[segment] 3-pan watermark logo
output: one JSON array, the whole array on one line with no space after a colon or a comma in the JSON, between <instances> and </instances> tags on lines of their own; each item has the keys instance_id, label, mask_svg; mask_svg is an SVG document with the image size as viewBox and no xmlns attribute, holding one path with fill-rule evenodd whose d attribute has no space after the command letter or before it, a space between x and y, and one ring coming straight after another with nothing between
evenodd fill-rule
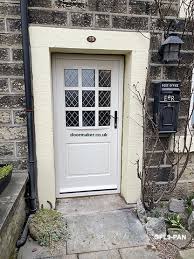
<instances>
[{"instance_id":1,"label":"3-pan watermark logo","mask_svg":"<svg viewBox=\"0 0 194 259\"><path fill-rule=\"evenodd\" d=\"M167 235L161 235L163 234L157 235L157 233L154 237L154 239L159 240L186 240L187 238L187 236L183 234L177 234L169 235L165 236Z\"/></svg>"}]
</instances>

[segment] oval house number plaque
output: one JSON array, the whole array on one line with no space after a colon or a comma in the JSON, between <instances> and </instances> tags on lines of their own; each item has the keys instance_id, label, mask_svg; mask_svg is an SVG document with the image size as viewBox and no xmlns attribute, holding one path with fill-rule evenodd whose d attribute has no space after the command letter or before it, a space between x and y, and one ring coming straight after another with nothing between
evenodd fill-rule
<instances>
[{"instance_id":1,"label":"oval house number plaque","mask_svg":"<svg viewBox=\"0 0 194 259\"><path fill-rule=\"evenodd\" d=\"M87 39L88 42L92 43L96 41L96 38L93 36L88 36Z\"/></svg>"}]
</instances>

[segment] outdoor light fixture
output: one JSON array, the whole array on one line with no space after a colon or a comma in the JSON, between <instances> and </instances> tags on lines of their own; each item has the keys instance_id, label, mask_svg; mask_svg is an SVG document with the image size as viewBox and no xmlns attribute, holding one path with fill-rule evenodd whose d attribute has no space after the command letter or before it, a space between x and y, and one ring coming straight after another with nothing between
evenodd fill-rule
<instances>
[{"instance_id":1,"label":"outdoor light fixture","mask_svg":"<svg viewBox=\"0 0 194 259\"><path fill-rule=\"evenodd\" d=\"M162 44L160 48L159 53L163 62L166 63L178 63L179 61L181 46L184 42L176 35L178 34L172 33L171 33Z\"/></svg>"}]
</instances>

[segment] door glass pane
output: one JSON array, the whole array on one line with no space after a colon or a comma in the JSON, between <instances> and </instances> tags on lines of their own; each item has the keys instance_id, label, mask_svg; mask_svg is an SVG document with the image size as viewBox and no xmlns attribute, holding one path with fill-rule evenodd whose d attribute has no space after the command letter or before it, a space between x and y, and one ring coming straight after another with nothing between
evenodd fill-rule
<instances>
[{"instance_id":1,"label":"door glass pane","mask_svg":"<svg viewBox=\"0 0 194 259\"><path fill-rule=\"evenodd\" d=\"M110 111L102 110L104 111L99 111L99 126L110 126Z\"/></svg>"},{"instance_id":2,"label":"door glass pane","mask_svg":"<svg viewBox=\"0 0 194 259\"><path fill-rule=\"evenodd\" d=\"M65 106L68 107L78 107L78 91L66 90L65 93Z\"/></svg>"},{"instance_id":3,"label":"door glass pane","mask_svg":"<svg viewBox=\"0 0 194 259\"><path fill-rule=\"evenodd\" d=\"M66 126L69 127L78 127L79 125L79 112L77 111L66 111Z\"/></svg>"},{"instance_id":4,"label":"door glass pane","mask_svg":"<svg viewBox=\"0 0 194 259\"><path fill-rule=\"evenodd\" d=\"M95 126L95 111L83 111L82 114L82 118L83 126Z\"/></svg>"},{"instance_id":5,"label":"door glass pane","mask_svg":"<svg viewBox=\"0 0 194 259\"><path fill-rule=\"evenodd\" d=\"M111 101L111 91L99 91L99 107L110 107Z\"/></svg>"},{"instance_id":6,"label":"door glass pane","mask_svg":"<svg viewBox=\"0 0 194 259\"><path fill-rule=\"evenodd\" d=\"M64 74L65 72L65 86L68 87L77 87L78 85L78 70L76 69L65 69Z\"/></svg>"},{"instance_id":7,"label":"door glass pane","mask_svg":"<svg viewBox=\"0 0 194 259\"><path fill-rule=\"evenodd\" d=\"M82 107L95 107L95 91L82 91Z\"/></svg>"},{"instance_id":8,"label":"door glass pane","mask_svg":"<svg viewBox=\"0 0 194 259\"><path fill-rule=\"evenodd\" d=\"M94 87L95 85L95 70L93 69L83 69L82 72L82 86L85 87Z\"/></svg>"},{"instance_id":9,"label":"door glass pane","mask_svg":"<svg viewBox=\"0 0 194 259\"><path fill-rule=\"evenodd\" d=\"M111 70L99 70L99 87L111 87Z\"/></svg>"}]
</instances>

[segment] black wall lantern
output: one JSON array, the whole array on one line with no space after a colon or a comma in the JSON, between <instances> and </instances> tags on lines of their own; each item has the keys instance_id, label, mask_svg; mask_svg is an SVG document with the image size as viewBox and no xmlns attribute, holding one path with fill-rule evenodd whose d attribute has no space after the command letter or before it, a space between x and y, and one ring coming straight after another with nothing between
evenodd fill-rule
<instances>
[{"instance_id":1,"label":"black wall lantern","mask_svg":"<svg viewBox=\"0 0 194 259\"><path fill-rule=\"evenodd\" d=\"M179 62L181 46L184 42L176 35L178 34L172 33L171 33L162 44L160 48L159 53L163 62L166 63L177 63Z\"/></svg>"}]
</instances>

